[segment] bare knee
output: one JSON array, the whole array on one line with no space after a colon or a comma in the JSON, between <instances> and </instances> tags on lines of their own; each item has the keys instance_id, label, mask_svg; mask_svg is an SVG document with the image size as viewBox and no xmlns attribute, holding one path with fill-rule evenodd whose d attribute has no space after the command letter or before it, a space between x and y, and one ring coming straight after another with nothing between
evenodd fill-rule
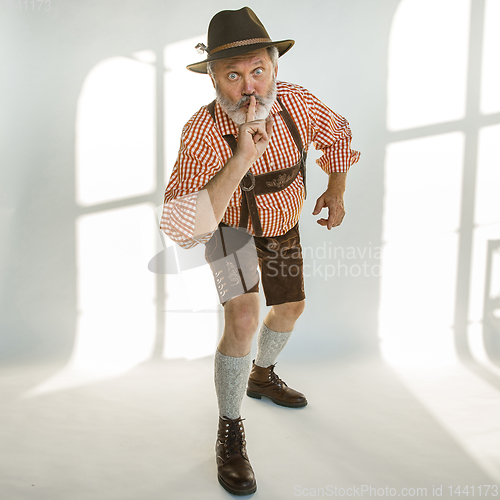
<instances>
[{"instance_id":1,"label":"bare knee","mask_svg":"<svg viewBox=\"0 0 500 500\"><path fill-rule=\"evenodd\" d=\"M258 327L259 319L259 313L260 299L257 293L246 294L236 297L228 302L224 307L225 319L225 333L230 334L235 340L240 342L251 341Z\"/></svg>"},{"instance_id":2,"label":"bare knee","mask_svg":"<svg viewBox=\"0 0 500 500\"><path fill-rule=\"evenodd\" d=\"M273 311L276 315L286 319L294 321L298 319L303 312L305 308L305 300L301 300L303 301L290 302L273 306Z\"/></svg>"}]
</instances>

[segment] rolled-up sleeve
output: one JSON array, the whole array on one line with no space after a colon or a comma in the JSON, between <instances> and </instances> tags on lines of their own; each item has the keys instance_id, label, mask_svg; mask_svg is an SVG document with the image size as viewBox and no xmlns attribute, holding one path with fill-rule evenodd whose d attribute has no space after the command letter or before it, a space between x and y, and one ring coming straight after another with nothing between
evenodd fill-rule
<instances>
[{"instance_id":1,"label":"rolled-up sleeve","mask_svg":"<svg viewBox=\"0 0 500 500\"><path fill-rule=\"evenodd\" d=\"M181 247L186 249L191 248L200 243L206 243L210 238L215 230L200 237L194 237L194 231L196 215L196 206L198 195L198 191L169 201L164 203L160 225L160 229Z\"/></svg>"},{"instance_id":2,"label":"rolled-up sleeve","mask_svg":"<svg viewBox=\"0 0 500 500\"><path fill-rule=\"evenodd\" d=\"M311 94L309 95L311 123L313 130L313 141L317 150L321 150L323 154L316 162L325 172L329 174L335 172L347 172L351 166L359 160L360 154L358 151L351 149L352 134L348 121L342 116L334 112L318 99Z\"/></svg>"},{"instance_id":3,"label":"rolled-up sleeve","mask_svg":"<svg viewBox=\"0 0 500 500\"><path fill-rule=\"evenodd\" d=\"M222 160L216 153L208 138L209 130L213 126L207 113L200 110L183 129L178 157L165 192L160 229L182 248L190 248L200 243L206 243L215 231L195 237L194 234L198 193L217 172L222 166Z\"/></svg>"}]
</instances>

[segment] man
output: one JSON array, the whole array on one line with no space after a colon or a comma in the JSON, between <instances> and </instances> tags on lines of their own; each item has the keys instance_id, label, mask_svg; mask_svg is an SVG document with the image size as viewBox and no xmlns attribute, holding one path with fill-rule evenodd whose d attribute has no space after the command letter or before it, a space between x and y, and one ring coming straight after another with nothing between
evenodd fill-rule
<instances>
[{"instance_id":1,"label":"man","mask_svg":"<svg viewBox=\"0 0 500 500\"><path fill-rule=\"evenodd\" d=\"M200 243L206 244L206 259L210 264L224 312L224 331L215 355L215 384L219 408L219 427L216 447L219 483L229 492L240 496L257 491L255 477L247 455L240 409L245 389L248 396L259 399L265 396L278 405L294 408L307 406L307 400L303 394L287 386L273 370L277 357L285 346L304 307L303 267L298 222L305 195L305 159L308 146L312 142L324 152L318 163L329 175L327 190L317 199L313 214L318 216L323 208L328 208L328 217L316 221L327 229L340 225L344 216L343 196L347 169L359 159L359 153L350 148L351 134L347 120L333 112L307 90L299 86L277 81L277 59L293 46L294 40L273 41L253 11L246 7L236 11L223 11L216 14L209 25L208 38L207 59L188 66L191 71L209 74L216 91L217 101L201 108L183 128L179 154L165 194L161 229L185 249ZM251 343L259 324L258 265L269 311L259 331L256 358L252 364L250 357Z\"/></svg>"}]
</instances>

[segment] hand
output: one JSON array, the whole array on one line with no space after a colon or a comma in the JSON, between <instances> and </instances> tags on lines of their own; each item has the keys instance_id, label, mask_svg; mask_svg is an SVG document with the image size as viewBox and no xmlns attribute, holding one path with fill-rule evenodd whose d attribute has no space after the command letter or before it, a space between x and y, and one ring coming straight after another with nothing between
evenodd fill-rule
<instances>
[{"instance_id":1,"label":"hand","mask_svg":"<svg viewBox=\"0 0 500 500\"><path fill-rule=\"evenodd\" d=\"M261 157L270 142L274 123L271 115L265 120L255 120L256 100L254 96L251 96L247 114L246 122L240 125L239 130L238 146L235 155L248 161L251 166L257 159Z\"/></svg>"},{"instance_id":2,"label":"hand","mask_svg":"<svg viewBox=\"0 0 500 500\"><path fill-rule=\"evenodd\" d=\"M324 218L317 220L317 223L323 226L327 226L328 230L332 228L340 225L345 215L343 196L338 194L331 190L327 190L319 197L314 208L313 215L318 215L323 208L328 208L328 219L324 219Z\"/></svg>"}]
</instances>

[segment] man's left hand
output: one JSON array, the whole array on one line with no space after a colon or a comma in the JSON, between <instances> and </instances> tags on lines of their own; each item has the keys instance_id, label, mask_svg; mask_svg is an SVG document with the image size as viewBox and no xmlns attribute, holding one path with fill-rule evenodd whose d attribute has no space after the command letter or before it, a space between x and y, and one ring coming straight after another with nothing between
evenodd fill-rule
<instances>
[{"instance_id":1,"label":"man's left hand","mask_svg":"<svg viewBox=\"0 0 500 500\"><path fill-rule=\"evenodd\" d=\"M345 215L343 196L338 194L333 190L328 189L318 198L312 215L318 215L323 208L328 208L328 219L324 219L324 218L317 220L317 223L323 226L327 226L330 231L332 228L340 225Z\"/></svg>"}]
</instances>

